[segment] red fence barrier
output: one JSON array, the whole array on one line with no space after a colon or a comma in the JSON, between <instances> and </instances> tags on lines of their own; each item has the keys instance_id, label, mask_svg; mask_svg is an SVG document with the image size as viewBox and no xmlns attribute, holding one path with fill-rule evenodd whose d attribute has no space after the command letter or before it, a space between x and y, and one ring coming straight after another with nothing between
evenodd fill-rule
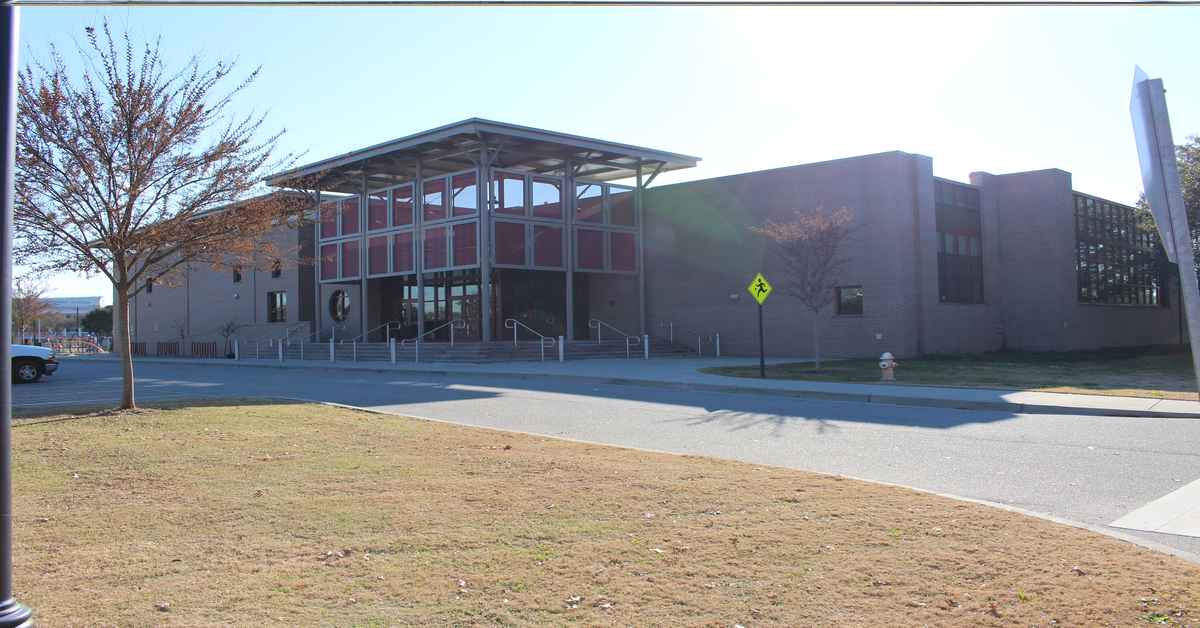
<instances>
[{"instance_id":1,"label":"red fence barrier","mask_svg":"<svg viewBox=\"0 0 1200 628\"><path fill-rule=\"evenodd\" d=\"M130 350L132 356L143 356L147 355L147 342L131 342L130 345L131 349Z\"/></svg>"},{"instance_id":2,"label":"red fence barrier","mask_svg":"<svg viewBox=\"0 0 1200 628\"><path fill-rule=\"evenodd\" d=\"M177 340L173 342L157 342L156 351L155 355L161 357L176 357L180 356L180 344Z\"/></svg>"},{"instance_id":3,"label":"red fence barrier","mask_svg":"<svg viewBox=\"0 0 1200 628\"><path fill-rule=\"evenodd\" d=\"M219 351L218 344L215 340L211 342L191 342L191 356L199 358L216 358L224 356Z\"/></svg>"}]
</instances>

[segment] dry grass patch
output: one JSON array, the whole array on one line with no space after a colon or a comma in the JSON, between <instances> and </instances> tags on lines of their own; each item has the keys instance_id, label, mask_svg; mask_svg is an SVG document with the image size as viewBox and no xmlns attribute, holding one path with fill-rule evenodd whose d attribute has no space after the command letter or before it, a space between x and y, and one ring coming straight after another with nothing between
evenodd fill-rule
<instances>
[{"instance_id":1,"label":"dry grass patch","mask_svg":"<svg viewBox=\"0 0 1200 628\"><path fill-rule=\"evenodd\" d=\"M1156 621L1194 625L1200 618L1200 566L1093 533L937 496L813 474L704 458L665 455L455 426L312 405L245 405L228 407L186 408L19 425L14 430L17 598L35 607L41 625L337 624L342 625L449 624L795 625L838 624L1128 625Z\"/></svg>"},{"instance_id":2,"label":"dry grass patch","mask_svg":"<svg viewBox=\"0 0 1200 628\"><path fill-rule=\"evenodd\" d=\"M1165 352L1161 347L1071 352L1003 352L975 354L931 355L901 360L896 372L898 384L967 387L1009 388L1051 392L1191 400L1197 399L1190 352ZM827 362L819 372L811 363L786 363L767 366L767 378L841 382L880 383L878 360L853 359ZM737 377L759 378L758 365L749 366L704 368L702 372Z\"/></svg>"}]
</instances>

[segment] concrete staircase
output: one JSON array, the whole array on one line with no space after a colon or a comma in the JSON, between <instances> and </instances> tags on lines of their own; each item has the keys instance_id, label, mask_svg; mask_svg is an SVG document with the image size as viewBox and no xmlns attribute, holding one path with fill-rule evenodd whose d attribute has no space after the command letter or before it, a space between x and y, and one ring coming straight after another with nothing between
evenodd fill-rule
<instances>
[{"instance_id":1,"label":"concrete staircase","mask_svg":"<svg viewBox=\"0 0 1200 628\"><path fill-rule=\"evenodd\" d=\"M478 363L513 361L539 361L543 359L542 347L535 341L521 341L515 345L512 341L458 342L452 347L446 342L423 342L419 349L419 362L455 362ZM641 359L643 355L641 345L631 345L627 351L624 339L600 342L580 341L566 344L564 359L572 360L585 359L620 358ZM390 362L391 354L387 343L361 343L339 342L333 344L333 362ZM330 361L330 344L326 342L292 342L284 346L284 361ZM686 349L671 346L663 340L651 339L650 354L653 358L687 356L690 352ZM396 343L396 362L418 362L417 348L412 342L402 346ZM544 351L544 361L558 361L558 347L547 344ZM277 353L263 351L262 359L277 359Z\"/></svg>"}]
</instances>

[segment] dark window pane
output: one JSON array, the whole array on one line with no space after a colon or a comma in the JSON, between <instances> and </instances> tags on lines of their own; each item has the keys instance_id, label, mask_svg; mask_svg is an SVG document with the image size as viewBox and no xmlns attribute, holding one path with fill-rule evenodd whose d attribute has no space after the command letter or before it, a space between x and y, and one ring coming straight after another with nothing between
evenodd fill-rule
<instances>
[{"instance_id":1,"label":"dark window pane","mask_svg":"<svg viewBox=\"0 0 1200 628\"><path fill-rule=\"evenodd\" d=\"M555 180L534 177L531 185L532 193L532 209L534 217L562 220L562 212L561 184Z\"/></svg>"},{"instance_id":2,"label":"dark window pane","mask_svg":"<svg viewBox=\"0 0 1200 628\"><path fill-rule=\"evenodd\" d=\"M478 193L476 185L476 176L473 172L452 176L452 216L463 216L477 214L478 202Z\"/></svg>"},{"instance_id":3,"label":"dark window pane","mask_svg":"<svg viewBox=\"0 0 1200 628\"><path fill-rule=\"evenodd\" d=\"M859 315L863 314L863 302L864 292L862 286L837 287L837 315Z\"/></svg>"},{"instance_id":4,"label":"dark window pane","mask_svg":"<svg viewBox=\"0 0 1200 628\"><path fill-rule=\"evenodd\" d=\"M368 274L380 274L388 272L388 238L385 236L376 237L370 238L368 244Z\"/></svg>"},{"instance_id":5,"label":"dark window pane","mask_svg":"<svg viewBox=\"0 0 1200 628\"><path fill-rule=\"evenodd\" d=\"M368 196L368 229L379 229L387 227L388 213L388 205L386 193L375 193Z\"/></svg>"},{"instance_id":6,"label":"dark window pane","mask_svg":"<svg viewBox=\"0 0 1200 628\"><path fill-rule=\"evenodd\" d=\"M433 227L424 230L424 269L428 270L447 267L447 227Z\"/></svg>"},{"instance_id":7,"label":"dark window pane","mask_svg":"<svg viewBox=\"0 0 1200 628\"><path fill-rule=\"evenodd\" d=\"M611 270L632 272L637 270L636 234L621 232L611 232L609 236L610 246L610 260Z\"/></svg>"},{"instance_id":8,"label":"dark window pane","mask_svg":"<svg viewBox=\"0 0 1200 628\"><path fill-rule=\"evenodd\" d=\"M392 204L393 226L404 226L413 224L413 186L408 185L392 189Z\"/></svg>"},{"instance_id":9,"label":"dark window pane","mask_svg":"<svg viewBox=\"0 0 1200 628\"><path fill-rule=\"evenodd\" d=\"M333 279L337 279L338 247L335 243L321 246L320 274L321 280Z\"/></svg>"},{"instance_id":10,"label":"dark window pane","mask_svg":"<svg viewBox=\"0 0 1200 628\"><path fill-rule=\"evenodd\" d=\"M341 200L341 233L345 235L358 233L359 229L359 224L358 215L359 205L357 196Z\"/></svg>"},{"instance_id":11,"label":"dark window pane","mask_svg":"<svg viewBox=\"0 0 1200 628\"><path fill-rule=\"evenodd\" d=\"M609 213L611 225L635 226L634 203L634 194L632 190L613 186L609 187Z\"/></svg>"},{"instance_id":12,"label":"dark window pane","mask_svg":"<svg viewBox=\"0 0 1200 628\"><path fill-rule=\"evenodd\" d=\"M400 232L395 235L394 242L393 256L394 272L410 272L414 270L413 237L413 232Z\"/></svg>"},{"instance_id":13,"label":"dark window pane","mask_svg":"<svg viewBox=\"0 0 1200 628\"><path fill-rule=\"evenodd\" d=\"M496 210L497 214L516 215L525 215L525 201L524 176L502 172L496 174L493 183L493 195L496 202Z\"/></svg>"},{"instance_id":14,"label":"dark window pane","mask_svg":"<svg viewBox=\"0 0 1200 628\"><path fill-rule=\"evenodd\" d=\"M599 223L603 221L602 188L599 184L582 184L576 184L576 222L584 222Z\"/></svg>"},{"instance_id":15,"label":"dark window pane","mask_svg":"<svg viewBox=\"0 0 1200 628\"><path fill-rule=\"evenodd\" d=\"M423 198L424 212L423 216L425 221L431 221L440 220L446 218L446 184L445 179L439 178L425 180L423 184Z\"/></svg>"},{"instance_id":16,"label":"dark window pane","mask_svg":"<svg viewBox=\"0 0 1200 628\"><path fill-rule=\"evenodd\" d=\"M359 276L359 244L357 240L350 240L342 243L342 267L341 278L353 278Z\"/></svg>"},{"instance_id":17,"label":"dark window pane","mask_svg":"<svg viewBox=\"0 0 1200 628\"><path fill-rule=\"evenodd\" d=\"M287 303L286 292L282 291L275 291L267 293L267 322L287 322Z\"/></svg>"},{"instance_id":18,"label":"dark window pane","mask_svg":"<svg viewBox=\"0 0 1200 628\"><path fill-rule=\"evenodd\" d=\"M478 223L474 222L455 224L453 228L453 266L465 266L477 264L477 240L476 236Z\"/></svg>"},{"instance_id":19,"label":"dark window pane","mask_svg":"<svg viewBox=\"0 0 1200 628\"><path fill-rule=\"evenodd\" d=\"M322 203L320 213L321 226L320 233L322 238L329 238L337 236L337 202L330 202Z\"/></svg>"},{"instance_id":20,"label":"dark window pane","mask_svg":"<svg viewBox=\"0 0 1200 628\"><path fill-rule=\"evenodd\" d=\"M577 233L577 241L576 245L577 251L578 268L586 270L603 270L603 252L604 232L595 230L579 229Z\"/></svg>"},{"instance_id":21,"label":"dark window pane","mask_svg":"<svg viewBox=\"0 0 1200 628\"><path fill-rule=\"evenodd\" d=\"M533 244L534 258L533 265L541 267L552 267L559 268L563 266L563 257L562 228L536 225L533 228Z\"/></svg>"},{"instance_id":22,"label":"dark window pane","mask_svg":"<svg viewBox=\"0 0 1200 628\"><path fill-rule=\"evenodd\" d=\"M496 252L496 263L501 264L525 266L525 256L525 227L523 223L499 222L494 223Z\"/></svg>"}]
</instances>

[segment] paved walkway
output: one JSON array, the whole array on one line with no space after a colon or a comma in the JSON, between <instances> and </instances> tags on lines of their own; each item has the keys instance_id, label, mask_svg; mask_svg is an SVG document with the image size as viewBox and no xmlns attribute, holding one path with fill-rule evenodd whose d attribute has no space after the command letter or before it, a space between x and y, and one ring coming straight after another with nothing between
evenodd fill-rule
<instances>
[{"instance_id":1,"label":"paved walkway","mask_svg":"<svg viewBox=\"0 0 1200 628\"><path fill-rule=\"evenodd\" d=\"M921 386L897 384L864 384L727 377L699 372L702 367L758 364L756 358L708 358L602 359L567 361L485 363L481 364L424 362L420 363L285 361L247 359L239 361L172 358L138 358L136 362L195 363L277 368L304 368L393 372L414 372L451 375L456 374L566 378L597 383L642 385L723 392L763 393L801 398L978 410L1002 410L1023 413L1038 413L1179 418L1200 418L1200 402L1133 397L1055 393L1015 390ZM768 363L803 362L805 358L772 358ZM78 359L113 359L101 356Z\"/></svg>"}]
</instances>

